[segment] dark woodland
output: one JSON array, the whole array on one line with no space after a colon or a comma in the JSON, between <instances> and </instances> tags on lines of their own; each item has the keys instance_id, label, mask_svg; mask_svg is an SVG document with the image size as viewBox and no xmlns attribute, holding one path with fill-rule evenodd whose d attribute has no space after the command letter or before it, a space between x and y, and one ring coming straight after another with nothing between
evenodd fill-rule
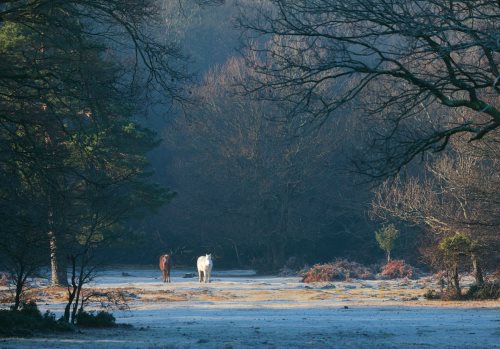
<instances>
[{"instance_id":1,"label":"dark woodland","mask_svg":"<svg viewBox=\"0 0 500 349\"><path fill-rule=\"evenodd\" d=\"M460 293L458 273L471 272L480 286L487 275L498 269L500 260L500 3L495 0L438 1L328 0L205 1L107 0L0 0L0 252L0 271L8 274L16 288L15 310L20 306L27 279L39 275L68 288L69 301L63 318L72 323L84 301L81 290L103 266L130 264L157 265L160 254L171 253L174 266L195 266L197 256L211 253L219 268L251 268L263 273L278 273L283 267L297 269L342 258L369 265L399 259L428 272L447 270L450 284Z\"/></svg>"}]
</instances>

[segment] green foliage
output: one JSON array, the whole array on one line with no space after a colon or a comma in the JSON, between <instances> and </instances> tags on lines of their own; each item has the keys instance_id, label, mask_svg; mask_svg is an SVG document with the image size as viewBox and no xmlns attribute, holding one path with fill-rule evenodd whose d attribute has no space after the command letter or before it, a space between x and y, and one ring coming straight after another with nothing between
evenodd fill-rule
<instances>
[{"instance_id":1,"label":"green foliage","mask_svg":"<svg viewBox=\"0 0 500 349\"><path fill-rule=\"evenodd\" d=\"M0 41L3 45L0 45L0 54L5 52L16 47L20 43L26 43L25 31L24 31L22 26L10 22L6 22L0 29Z\"/></svg>"},{"instance_id":2,"label":"green foliage","mask_svg":"<svg viewBox=\"0 0 500 349\"><path fill-rule=\"evenodd\" d=\"M443 267L445 268L448 287L446 294L443 297L443 299L460 299L462 298L459 275L460 269L469 264L469 258L473 247L473 241L464 233L458 232L454 235L446 237L441 240L438 245L438 250L441 256Z\"/></svg>"},{"instance_id":3,"label":"green foliage","mask_svg":"<svg viewBox=\"0 0 500 349\"><path fill-rule=\"evenodd\" d=\"M141 218L168 201L170 192L152 182L147 154L159 144L156 133L140 125L135 119L144 96L141 91L131 89L132 81L142 80L127 71L131 66L123 65L105 40L105 32L90 34L84 27L93 21L82 7L99 5L101 20L109 0L84 4L69 2L51 3L49 12L46 6L29 6L23 11L26 21L36 18L30 25L23 23L21 14L4 16L0 28L0 60L2 64L0 75L0 193L0 236L7 232L15 241L25 242L10 232L25 228L18 236L23 237L29 232L46 238L40 243L48 245L47 235L53 236L51 262L64 259L55 252L63 250L71 259L74 274L72 280L78 280L79 287L89 280L88 271L94 251L130 229L123 229L132 218ZM20 262L19 256L30 256L19 242L14 248L9 248L9 257ZM123 14L138 10L137 22L147 15L142 6L134 6ZM13 3L0 7L0 13L14 13L19 10ZM46 253L38 245L37 256ZM116 7L126 6L125 2L116 1ZM7 248L0 243L0 251L4 252ZM116 16L110 14L108 21Z\"/></svg>"},{"instance_id":4,"label":"green foliage","mask_svg":"<svg viewBox=\"0 0 500 349\"><path fill-rule=\"evenodd\" d=\"M50 21L37 21L32 27L5 20L0 29L0 55L6 69L0 77L0 108L8 118L0 116L0 148L6 159L2 174L10 178L1 178L6 187L0 186L0 197L9 201L9 208L15 203L21 208L27 206L24 201L36 203L36 208L26 211L43 214L50 210L53 214L53 224L73 235L81 245L89 240L96 244L104 240L106 230L95 224L95 217L99 213L101 225L109 228L111 220L118 225L133 214L145 214L151 207L156 208L166 202L166 190L148 182L150 175L146 154L158 145L157 135L133 121L139 95L122 87L124 70L106 51L105 45L93 36L87 38L78 21L61 10L57 28L53 28ZM54 13L66 6L68 11L75 10L74 5L61 3L54 7ZM10 223L16 215L5 214ZM48 224L41 219L40 228ZM74 227L71 231L62 224ZM110 217L106 222L101 217ZM23 212L18 208L12 211Z\"/></svg>"},{"instance_id":5,"label":"green foliage","mask_svg":"<svg viewBox=\"0 0 500 349\"><path fill-rule=\"evenodd\" d=\"M105 327L111 327L115 326L115 317L110 313L103 311L101 311L96 314L83 311L79 311L76 317L76 324L81 327L94 327L98 328Z\"/></svg>"},{"instance_id":6,"label":"green foliage","mask_svg":"<svg viewBox=\"0 0 500 349\"><path fill-rule=\"evenodd\" d=\"M53 313L47 312L42 316L35 302L31 302L29 303L23 303L19 311L9 310L0 310L0 337L6 337L19 336L24 337L31 336L38 332L68 331L72 331L73 327L63 321L55 319L55 315Z\"/></svg>"},{"instance_id":7,"label":"green foliage","mask_svg":"<svg viewBox=\"0 0 500 349\"><path fill-rule=\"evenodd\" d=\"M388 256L388 260L390 260L390 254L394 246L394 242L399 236L399 232L393 224L388 225L383 225L379 230L375 232L375 236L380 248L386 252Z\"/></svg>"},{"instance_id":8,"label":"green foliage","mask_svg":"<svg viewBox=\"0 0 500 349\"><path fill-rule=\"evenodd\" d=\"M473 245L472 240L464 233L459 232L454 235L446 237L447 238L442 239L437 248L442 252L445 261L450 262L457 262L460 256L470 255L469 254Z\"/></svg>"}]
</instances>

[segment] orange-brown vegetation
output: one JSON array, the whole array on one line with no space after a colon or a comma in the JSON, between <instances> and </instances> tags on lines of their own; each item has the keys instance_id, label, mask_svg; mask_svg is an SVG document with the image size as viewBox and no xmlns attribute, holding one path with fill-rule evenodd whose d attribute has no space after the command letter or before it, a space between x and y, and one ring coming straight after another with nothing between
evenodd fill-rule
<instances>
[{"instance_id":1,"label":"orange-brown vegetation","mask_svg":"<svg viewBox=\"0 0 500 349\"><path fill-rule=\"evenodd\" d=\"M349 261L345 259L339 259L333 262L325 264L316 264L303 275L302 282L308 283L315 282L341 281L351 279L375 279L371 269L355 262Z\"/></svg>"},{"instance_id":2,"label":"orange-brown vegetation","mask_svg":"<svg viewBox=\"0 0 500 349\"><path fill-rule=\"evenodd\" d=\"M404 278L413 278L415 275L415 269L411 266L407 264L402 260L392 260L382 267L380 275L385 278L391 279Z\"/></svg>"}]
</instances>

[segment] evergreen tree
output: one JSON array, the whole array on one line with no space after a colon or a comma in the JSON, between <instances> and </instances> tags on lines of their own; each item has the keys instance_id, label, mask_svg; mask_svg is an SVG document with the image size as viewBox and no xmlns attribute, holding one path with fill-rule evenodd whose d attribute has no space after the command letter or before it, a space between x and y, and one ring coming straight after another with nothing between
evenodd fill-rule
<instances>
[{"instance_id":1,"label":"evergreen tree","mask_svg":"<svg viewBox=\"0 0 500 349\"><path fill-rule=\"evenodd\" d=\"M394 246L394 242L399 236L399 232L393 224L385 225L376 232L375 235L377 241L381 249L385 251L387 256L387 262L391 262L391 252Z\"/></svg>"},{"instance_id":2,"label":"evergreen tree","mask_svg":"<svg viewBox=\"0 0 500 349\"><path fill-rule=\"evenodd\" d=\"M85 237L90 230L92 243L105 239L94 236L111 230L134 214L143 213L166 202L172 194L149 182L146 154L158 144L155 134L141 127L134 120L140 96L131 88L128 67L120 66L103 39L92 38L84 26L84 18L71 16L74 4L54 2L53 7L44 2L39 8L31 9L33 16L29 26L18 18L6 15L5 7L0 8L0 14L4 21L0 31L0 139L2 162L2 176L10 180L3 182L0 188L1 206L24 207L28 197L32 208L28 213L37 218L37 233L45 235L49 242L53 284L65 284L67 280L62 256L71 254L75 246L85 244ZM17 210L15 214L5 218L14 226L27 210ZM36 20L37 16L51 21Z\"/></svg>"}]
</instances>

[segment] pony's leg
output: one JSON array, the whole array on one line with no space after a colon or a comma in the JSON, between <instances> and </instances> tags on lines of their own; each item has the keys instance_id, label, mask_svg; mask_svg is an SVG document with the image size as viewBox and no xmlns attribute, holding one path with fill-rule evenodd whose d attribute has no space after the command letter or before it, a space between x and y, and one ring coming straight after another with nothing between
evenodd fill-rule
<instances>
[{"instance_id":1,"label":"pony's leg","mask_svg":"<svg viewBox=\"0 0 500 349\"><path fill-rule=\"evenodd\" d=\"M202 281L203 283L204 275L203 271L200 270L198 271L199 275L199 280L200 284Z\"/></svg>"},{"instance_id":2,"label":"pony's leg","mask_svg":"<svg viewBox=\"0 0 500 349\"><path fill-rule=\"evenodd\" d=\"M162 271L163 277L163 283L167 282L166 281L166 271L164 270Z\"/></svg>"}]
</instances>

